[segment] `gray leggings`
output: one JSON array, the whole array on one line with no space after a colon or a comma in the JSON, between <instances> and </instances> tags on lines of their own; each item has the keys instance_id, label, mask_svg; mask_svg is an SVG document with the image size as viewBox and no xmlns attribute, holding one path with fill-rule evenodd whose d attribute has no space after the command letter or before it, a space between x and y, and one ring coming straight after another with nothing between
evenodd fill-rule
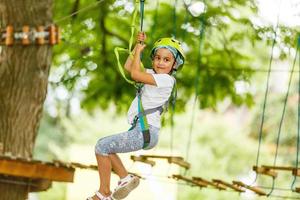
<instances>
[{"instance_id":1,"label":"gray leggings","mask_svg":"<svg viewBox=\"0 0 300 200\"><path fill-rule=\"evenodd\" d=\"M124 132L99 139L95 147L95 153L100 155L104 155L107 156L108 154L117 153L124 153L131 152L143 149L143 143L144 145L143 136L138 122L137 125L134 129ZM154 147L158 143L159 129L159 128L149 125L150 135L150 143L148 147L145 149L150 149Z\"/></svg>"}]
</instances>

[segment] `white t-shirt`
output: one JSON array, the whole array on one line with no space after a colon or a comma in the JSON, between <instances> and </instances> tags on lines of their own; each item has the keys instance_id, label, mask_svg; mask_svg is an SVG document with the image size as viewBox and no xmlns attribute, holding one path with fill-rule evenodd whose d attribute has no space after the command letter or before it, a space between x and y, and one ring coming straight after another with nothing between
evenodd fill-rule
<instances>
[{"instance_id":1,"label":"white t-shirt","mask_svg":"<svg viewBox=\"0 0 300 200\"><path fill-rule=\"evenodd\" d=\"M176 79L168 74L157 74L151 69L147 69L146 72L152 74L156 83L156 87L155 85L144 84L143 88L142 89L142 103L144 110L145 110L162 106L167 102L170 96ZM134 118L138 113L138 97L136 96L134 100L132 102L127 115L129 125L133 123ZM160 112L159 110L155 112L147 115L147 120L150 125L160 128L161 126L160 116Z\"/></svg>"}]
</instances>

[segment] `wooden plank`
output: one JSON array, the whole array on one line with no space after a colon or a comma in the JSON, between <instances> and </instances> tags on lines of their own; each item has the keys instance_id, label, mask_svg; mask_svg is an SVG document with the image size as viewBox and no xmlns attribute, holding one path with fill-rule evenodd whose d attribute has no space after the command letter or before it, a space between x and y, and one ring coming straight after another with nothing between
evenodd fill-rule
<instances>
[{"instance_id":1,"label":"wooden plank","mask_svg":"<svg viewBox=\"0 0 300 200\"><path fill-rule=\"evenodd\" d=\"M240 181L233 181L233 184L240 186L252 191L261 196L265 196L267 195L264 191L257 187L250 186L245 184Z\"/></svg>"},{"instance_id":2,"label":"wooden plank","mask_svg":"<svg viewBox=\"0 0 300 200\"><path fill-rule=\"evenodd\" d=\"M176 164L186 169L189 169L190 168L190 164L182 159L183 158L178 158L170 157L169 159L168 157L168 162L171 163L172 163Z\"/></svg>"},{"instance_id":3,"label":"wooden plank","mask_svg":"<svg viewBox=\"0 0 300 200\"><path fill-rule=\"evenodd\" d=\"M132 155L130 156L131 160L136 161L142 162L148 164L152 166L152 167L156 164L155 161L150 160L149 161L147 157L140 156L136 156Z\"/></svg>"},{"instance_id":4,"label":"wooden plank","mask_svg":"<svg viewBox=\"0 0 300 200\"><path fill-rule=\"evenodd\" d=\"M0 174L2 174L12 176L23 177L33 179L46 179L54 181L69 182L73 182L74 174L75 169L73 168L61 167L60 165L59 167L49 164L40 162L20 160L15 160L3 159L5 160L0 160Z\"/></svg>"},{"instance_id":5,"label":"wooden plank","mask_svg":"<svg viewBox=\"0 0 300 200\"><path fill-rule=\"evenodd\" d=\"M270 176L274 178L278 177L277 176L277 172L276 172L272 169L263 167L253 166L253 170L258 174L261 174Z\"/></svg>"},{"instance_id":6,"label":"wooden plank","mask_svg":"<svg viewBox=\"0 0 300 200\"><path fill-rule=\"evenodd\" d=\"M227 187L223 186L225 185L220 185L214 182L209 181L204 179L200 177L192 177L192 179L198 182L200 182L204 184L209 185L220 190L226 190Z\"/></svg>"},{"instance_id":7,"label":"wooden plank","mask_svg":"<svg viewBox=\"0 0 300 200\"><path fill-rule=\"evenodd\" d=\"M79 163L73 162L69 163L72 164L70 166L74 168L86 169L97 170L98 170L98 166L96 165L87 165Z\"/></svg>"},{"instance_id":8,"label":"wooden plank","mask_svg":"<svg viewBox=\"0 0 300 200\"><path fill-rule=\"evenodd\" d=\"M213 179L213 183L214 182L220 186L221 185L225 186L234 190L238 192L243 192L247 191L245 190L244 189L240 187L229 183L218 179Z\"/></svg>"},{"instance_id":9,"label":"wooden plank","mask_svg":"<svg viewBox=\"0 0 300 200\"><path fill-rule=\"evenodd\" d=\"M146 159L149 158L166 159L167 159L169 163L170 163L176 164L186 169L189 169L190 168L190 164L188 162L184 161L183 157L175 156L168 156L152 155L141 155L139 156Z\"/></svg>"},{"instance_id":10,"label":"wooden plank","mask_svg":"<svg viewBox=\"0 0 300 200\"><path fill-rule=\"evenodd\" d=\"M300 176L300 169L298 168L294 168L292 172L293 175L296 176Z\"/></svg>"},{"instance_id":11,"label":"wooden plank","mask_svg":"<svg viewBox=\"0 0 300 200\"><path fill-rule=\"evenodd\" d=\"M153 155L140 155L140 157L150 158L165 159L173 158L182 159L183 161L183 157L177 156L167 156Z\"/></svg>"},{"instance_id":12,"label":"wooden plank","mask_svg":"<svg viewBox=\"0 0 300 200\"><path fill-rule=\"evenodd\" d=\"M295 170L296 168L295 167L281 166L274 166L262 165L263 168L276 170L291 171Z\"/></svg>"},{"instance_id":13,"label":"wooden plank","mask_svg":"<svg viewBox=\"0 0 300 200\"><path fill-rule=\"evenodd\" d=\"M203 187L207 187L207 184L202 183L189 178L184 177L181 175L174 175L171 177L177 180L181 180L185 181L189 183L191 183L196 186L198 186L202 188Z\"/></svg>"}]
</instances>

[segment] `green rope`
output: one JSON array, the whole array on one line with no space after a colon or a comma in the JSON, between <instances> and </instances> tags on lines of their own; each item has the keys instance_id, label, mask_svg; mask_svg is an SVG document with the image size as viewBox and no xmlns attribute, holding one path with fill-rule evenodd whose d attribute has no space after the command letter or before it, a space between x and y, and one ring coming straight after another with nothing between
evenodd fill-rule
<instances>
[{"instance_id":1,"label":"green rope","mask_svg":"<svg viewBox=\"0 0 300 200\"><path fill-rule=\"evenodd\" d=\"M188 140L186 148L186 155L185 157L187 162L189 158L189 154L191 145L191 141L193 129L195 114L196 106L198 97L200 92L199 90L200 72L201 63L202 51L201 51L204 40L205 26L205 21L204 17L201 16L199 17L200 21L200 28L199 45L199 49L197 63L197 69L195 81L195 95L193 104L192 109L192 114L191 121L190 125L189 132Z\"/></svg>"},{"instance_id":2,"label":"green rope","mask_svg":"<svg viewBox=\"0 0 300 200\"><path fill-rule=\"evenodd\" d=\"M120 47L115 47L114 52L116 57L117 63L117 64L119 71L126 82L133 85L137 88L139 88L138 87L137 83L136 83L128 78L127 78L125 73L124 68L120 61L120 52L124 52L128 54L131 58L133 58L132 49L134 39L135 29L136 29L135 26L137 14L138 12L136 4L135 3L135 7L132 19L131 26L131 36L130 36L128 49ZM141 67L144 68L142 61L141 63ZM142 25L141 26L142 28Z\"/></svg>"},{"instance_id":3,"label":"green rope","mask_svg":"<svg viewBox=\"0 0 300 200\"><path fill-rule=\"evenodd\" d=\"M276 27L274 33L274 38L271 51L271 56L270 58L268 71L267 78L266 90L265 91L262 116L259 132L259 141L257 155L256 162L256 166L258 166L259 162L260 152L262 141L262 135L263 127L264 123L266 106L268 94L269 86L270 75L272 67L273 55L273 53L276 41L277 35L277 30L279 26L279 21L281 0L280 0L279 7L279 9L277 17L277 22ZM273 176L272 181L272 187L271 191L266 195L270 197L274 189L275 183L275 179ZM253 185L256 181L258 177L258 173L256 173L255 178L252 184L250 185Z\"/></svg>"},{"instance_id":4,"label":"green rope","mask_svg":"<svg viewBox=\"0 0 300 200\"><path fill-rule=\"evenodd\" d=\"M267 103L269 87L270 75L271 74L273 57L274 49L276 43L278 24L279 26L279 20L277 20L277 24L274 33L274 37L271 50L271 54L269 62L269 65L267 73L267 80L266 87L264 95L263 109L262 114L261 122L259 132L259 141L257 154L256 161L256 166L258 166L259 162L260 152L262 141L262 136L263 128L265 117L266 103ZM257 172L256 175L255 179L251 185L253 185L256 181L258 177L258 176Z\"/></svg>"},{"instance_id":5,"label":"green rope","mask_svg":"<svg viewBox=\"0 0 300 200\"><path fill-rule=\"evenodd\" d=\"M176 15L177 9L176 11L177 5L177 0L174 1L173 17L173 37L176 38L177 34L177 13Z\"/></svg>"},{"instance_id":6,"label":"green rope","mask_svg":"<svg viewBox=\"0 0 300 200\"><path fill-rule=\"evenodd\" d=\"M298 118L297 135L297 146L296 163L296 167L294 168L298 169L299 156L300 144L300 71L298 74L299 79L298 88ZM300 44L300 34L298 37L297 49L295 57L294 64L295 65L297 54L299 52ZM291 190L294 191L294 189L295 191L294 186L296 182L297 176L295 173L294 178L291 186ZM300 69L300 52L299 54L299 58L298 62L299 66L299 71Z\"/></svg>"},{"instance_id":7,"label":"green rope","mask_svg":"<svg viewBox=\"0 0 300 200\"><path fill-rule=\"evenodd\" d=\"M285 98L284 103L284 105L280 121L279 128L277 136L276 148L275 155L274 159L273 166L276 166L276 164L278 153L280 139L282 126L284 117L285 116L285 112L288 98L291 84L292 80L293 72L294 72L295 64L297 56L297 52L294 61L294 63L292 67L292 72L290 74L289 80L288 87ZM274 182L273 180L273 185L271 190L268 195L269 196L271 195L274 189ZM297 46L297 50L298 52L298 48ZM274 180L274 177L273 178Z\"/></svg>"}]
</instances>

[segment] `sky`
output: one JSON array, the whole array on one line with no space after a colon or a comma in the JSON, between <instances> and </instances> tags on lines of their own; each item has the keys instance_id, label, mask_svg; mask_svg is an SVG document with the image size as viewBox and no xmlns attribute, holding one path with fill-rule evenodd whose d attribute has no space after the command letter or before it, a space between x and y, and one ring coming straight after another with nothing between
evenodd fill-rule
<instances>
[{"instance_id":1,"label":"sky","mask_svg":"<svg viewBox=\"0 0 300 200\"><path fill-rule=\"evenodd\" d=\"M290 27L293 27L300 26L300 0L257 0L259 8L259 14L261 23L268 25L272 24L272 25L276 26L277 22L278 15L279 13L279 22ZM196 16L203 12L204 8L204 5L202 1L197 1L193 2L189 9L191 13L195 16ZM223 0L226 1L228 0Z\"/></svg>"},{"instance_id":2,"label":"sky","mask_svg":"<svg viewBox=\"0 0 300 200\"><path fill-rule=\"evenodd\" d=\"M258 0L259 6L259 13L262 19L263 19L268 23L272 23L275 27L277 23L278 14L279 12L279 22L290 27L297 27L297 25L299 29L300 23L300 0Z\"/></svg>"}]
</instances>

